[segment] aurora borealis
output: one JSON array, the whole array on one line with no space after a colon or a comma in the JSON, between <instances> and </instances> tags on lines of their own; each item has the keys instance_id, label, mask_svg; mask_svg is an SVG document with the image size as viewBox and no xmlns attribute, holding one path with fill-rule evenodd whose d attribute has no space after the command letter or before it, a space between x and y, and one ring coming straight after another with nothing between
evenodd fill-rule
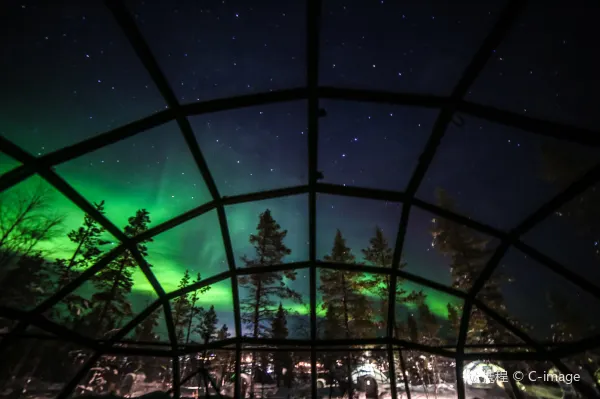
<instances>
[{"instance_id":1,"label":"aurora borealis","mask_svg":"<svg viewBox=\"0 0 600 399\"><path fill-rule=\"evenodd\" d=\"M10 28L17 41L0 38L12 57L1 60L0 134L38 157L164 109L166 104L103 3L69 1L63 8L42 4L8 4L8 15L24 23ZM244 2L212 1L201 7L180 3L127 1L128 5L181 104L305 85L305 18L302 2L264 2L250 6ZM325 1L320 84L447 95L479 45L479 37L491 27L503 2L449 6L442 4L363 4L384 22L378 28L363 18L360 6ZM562 189L539 177L540 147L553 140L463 115L449 129L416 196L433 203L435 188L443 187L457 200L459 213L507 231ZM90 202L105 200L107 219L122 228L138 208L150 211L151 227L212 200L175 121L155 128L55 167L55 171ZM307 184L307 101L294 101L188 117L221 196ZM320 120L318 162L326 183L404 191L436 120L439 110L328 100L320 100L328 115ZM556 62L522 61L524 41L541 38L511 38L497 50L467 98L514 111L584 125L598 124L583 112L590 106L562 98L580 87L564 77L575 72L563 65L573 56L572 42L589 40L574 32L561 32L561 37L546 40ZM216 212L211 211L155 237L148 245L151 269L167 292L174 290L186 269L205 278L228 270ZM359 260L376 226L381 227L393 246L402 210L401 204L320 194L317 199L317 248L319 260L330 251L336 229L340 229ZM285 261L308 261L308 195L295 196L227 206L226 213L237 266L242 255L253 253L247 237L255 231L259 213L268 208L287 234L286 244L293 252ZM515 249L502 261L504 271L518 278L504 289L509 309L520 318L541 326L548 322L544 292L550 287L570 291L547 270L540 268ZM580 236L556 215L526 235L524 240L590 280L600 282L596 258L597 242ZM431 214L413 207L404 246L405 270L448 286L451 282L448 261L431 247ZM199 301L204 306L214 305L221 321L234 331L230 280L215 284ZM53 210L65 214L64 233L80 226L84 213L57 192L50 203ZM41 245L56 257L66 256L74 251L65 234ZM135 277L136 312L141 310L152 288L140 271ZM447 295L427 289L429 307L438 317L446 317ZM563 146L589 168L599 159L597 150L568 145ZM289 283L309 301L308 271L299 270L297 281ZM534 33L547 27L530 9L524 16ZM572 61L586 67L577 73L586 77L595 61L584 54ZM0 151L0 173L18 165ZM12 190L31 189L41 179L32 177ZM307 307L287 303L288 308L305 315ZM516 92L496 97L490 95L511 86ZM543 88L542 101L525 94ZM423 288L406 281L407 290Z\"/></svg>"}]
</instances>

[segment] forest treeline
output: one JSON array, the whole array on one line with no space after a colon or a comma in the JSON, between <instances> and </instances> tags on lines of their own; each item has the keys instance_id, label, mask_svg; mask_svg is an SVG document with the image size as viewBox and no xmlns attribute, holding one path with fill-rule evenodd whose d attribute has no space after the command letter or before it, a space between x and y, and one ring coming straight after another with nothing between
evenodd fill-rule
<instances>
[{"instance_id":1,"label":"forest treeline","mask_svg":"<svg viewBox=\"0 0 600 399\"><path fill-rule=\"evenodd\" d=\"M64 216L52 211L49 194L41 185L30 192L0 193L0 302L2 306L30 311L93 265L112 248L104 230L91 216L85 215L80 226L66 234L72 249L68 256L54 257L52 241L63 234ZM428 297L430 290L406 290L406 281L399 277L393 287L390 275L321 268L318 289L320 294L318 334L323 339L370 338L386 334L389 291L395 289L397 308L410 310L397 314L393 328L396 338L434 346L455 344L462 312L459 300L448 304L446 317L436 316L430 307ZM42 316L85 336L107 340L134 316L131 300L137 263L129 251L123 251L86 282L87 294L82 289L72 292ZM289 335L288 318L295 313L289 308L291 303L302 304L303 293L294 289L296 270L272 271L239 276L241 317L246 335L256 338L286 339ZM442 218L434 218L431 225L432 247L448 258L452 287L467 292L474 283L494 250L487 239L471 229ZM82 350L71 343L53 341L39 342L13 347L0 368L0 381L33 375L50 380L62 380L64 372L76 366ZM214 306L203 307L210 285L172 300L170 306L177 341L182 345L212 342L230 337L228 326L219 322ZM288 231L279 225L269 209L260 214L256 230L248 239L254 251L241 257L244 267L265 267L282 264L292 251L284 244ZM325 260L337 263L364 264L391 269L393 252L381 228L372 225L372 235L366 246L357 253L348 247L342 231L337 230ZM523 343L475 306L471 312L467 336L469 344L516 344ZM553 325L549 339L555 342L571 340L588 326L568 305L568 300L553 291L548 297L550 305L561 321ZM503 290L509 279L501 273L494 273L479 293L478 299L525 332L533 327L512 317L506 307ZM252 352L250 368L272 366L280 381L291 381L292 373L283 373L303 358L288 352L275 352L268 356ZM126 338L147 343L166 341L166 331L159 328L165 311L160 307L137 326ZM147 231L151 219L148 210L140 209L130 217L122 232L130 238ZM145 373L165 376L169 367L163 360L129 357L128 362L147 369ZM205 353L182 359L182 373L204 365L209 356ZM235 359L223 350L212 366L223 368L221 379ZM438 206L453 211L457 208L453 200L444 190L438 190ZM201 274L191 275L187 269L179 282L179 289L202 280ZM150 238L138 243L138 250L142 257L147 257ZM15 324L9 320L0 318L0 330L9 331ZM336 359L323 355L321 360L325 367L335 367ZM351 352L342 355L348 367L358 361ZM105 201L93 204L96 210L104 215ZM297 323L308 322L308 317L294 317ZM62 359L63 369L56 367L56 359ZM399 267L404 269L408 264L402 261Z\"/></svg>"}]
</instances>

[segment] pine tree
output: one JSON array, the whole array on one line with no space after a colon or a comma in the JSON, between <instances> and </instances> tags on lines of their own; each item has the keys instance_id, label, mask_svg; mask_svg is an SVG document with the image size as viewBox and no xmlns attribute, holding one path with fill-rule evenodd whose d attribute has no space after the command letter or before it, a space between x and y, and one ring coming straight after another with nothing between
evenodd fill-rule
<instances>
[{"instance_id":1,"label":"pine tree","mask_svg":"<svg viewBox=\"0 0 600 399\"><path fill-rule=\"evenodd\" d=\"M217 350L215 354L216 354L218 360L220 371L220 380L217 385L222 386L224 379L229 371L233 368L233 365L235 361L235 356L232 356L231 352L227 350ZM230 338L231 334L229 333L227 325L223 324L217 333L216 341L221 341Z\"/></svg>"},{"instance_id":2,"label":"pine tree","mask_svg":"<svg viewBox=\"0 0 600 399\"><path fill-rule=\"evenodd\" d=\"M554 143L547 142L541 149L540 176L545 180L553 184L558 188L562 190L577 179L589 168L597 163L597 154L594 152L585 154L581 151L565 151L564 143L560 142ZM557 215L565 218L575 225L581 234L587 238L591 244L600 241L600 209L597 205L600 201L600 183L596 183L583 193L575 200L568 203L561 208ZM595 254L600 257L600 246L595 246Z\"/></svg>"},{"instance_id":3,"label":"pine tree","mask_svg":"<svg viewBox=\"0 0 600 399\"><path fill-rule=\"evenodd\" d=\"M189 344L191 333L194 331L193 324L194 321L200 313L205 310L201 307L196 306L198 301L202 295L211 289L211 286L206 286L194 291L189 295L190 313L188 319L187 333L185 342ZM199 272L192 284L195 284L201 281L201 275Z\"/></svg>"},{"instance_id":4,"label":"pine tree","mask_svg":"<svg viewBox=\"0 0 600 399\"><path fill-rule=\"evenodd\" d=\"M460 308L450 303L447 303L447 307L448 321L451 332L452 331L453 335L457 337L459 332L461 318L462 316Z\"/></svg>"},{"instance_id":5,"label":"pine tree","mask_svg":"<svg viewBox=\"0 0 600 399\"><path fill-rule=\"evenodd\" d=\"M267 336L268 328L265 322L271 319L275 312L276 300L287 299L293 299L299 303L301 296L285 284L285 280L295 280L297 271L285 271L283 272L265 272L239 277L240 286L248 291L247 297L241 300L242 320L251 331L251 336L255 338ZM256 234L250 234L250 243L255 247L255 256L252 260L246 256L241 258L247 267L268 266L280 264L285 256L289 255L292 251L284 244L284 240L287 235L287 230L281 230L280 226L272 216L268 209L260 215Z\"/></svg>"},{"instance_id":6,"label":"pine tree","mask_svg":"<svg viewBox=\"0 0 600 399\"><path fill-rule=\"evenodd\" d=\"M224 323L217 333L217 337L216 340L219 341L224 340L230 337L231 335L228 330L227 324L226 326Z\"/></svg>"},{"instance_id":7,"label":"pine tree","mask_svg":"<svg viewBox=\"0 0 600 399\"><path fill-rule=\"evenodd\" d=\"M85 214L82 226L75 230L70 231L67 236L71 242L77 245L72 255L69 259L56 259L60 266L60 281L62 286L67 283L75 277L70 275L73 269L85 269L93 264L102 253L101 247L110 243L106 240L102 239L105 229L89 215ZM94 208L101 214L105 213L104 207L105 201L98 203L94 203Z\"/></svg>"},{"instance_id":8,"label":"pine tree","mask_svg":"<svg viewBox=\"0 0 600 399\"><path fill-rule=\"evenodd\" d=\"M210 305L212 306L206 311L201 307L198 316L199 322L197 328L197 332L200 336L204 343L212 342L218 338L218 333L217 329L218 319L214 306ZM224 324L225 329L228 329Z\"/></svg>"},{"instance_id":9,"label":"pine tree","mask_svg":"<svg viewBox=\"0 0 600 399\"><path fill-rule=\"evenodd\" d=\"M365 261L375 266L388 268L392 268L393 251L390 247L382 229L376 226L375 230L375 234L369 241L369 247L362 250ZM392 288L391 283L391 275L387 274L374 274L368 281L369 286L368 289L378 297L381 307L382 326L387 326L388 311L389 293ZM406 280L397 276L395 288L396 290L396 304L401 304L414 303L417 298L415 292L410 293L403 289L403 282ZM401 262L398 269L403 269L407 266L407 262Z\"/></svg>"},{"instance_id":10,"label":"pine tree","mask_svg":"<svg viewBox=\"0 0 600 399\"><path fill-rule=\"evenodd\" d=\"M103 252L101 248L110 242L102 238L105 232L104 228L88 214L84 215L83 225L67 234L70 241L76 244L76 248L69 259L60 258L55 260L53 265L55 274L58 276L58 288L61 288L76 278L86 269L91 266L99 259ZM67 308L66 314L57 315L62 319L63 324L69 325L76 329L84 317L85 313L90 307L90 302L85 298L75 293L70 293L64 298L62 302ZM104 207L105 201L94 204L95 209L102 214L105 214Z\"/></svg>"},{"instance_id":11,"label":"pine tree","mask_svg":"<svg viewBox=\"0 0 600 399\"><path fill-rule=\"evenodd\" d=\"M172 317L178 342L183 342L185 335L186 328L188 327L191 317L191 310L192 308L188 294L184 294L174 299L172 303ZM188 270L186 269L183 276L178 285L178 290L187 287L190 283L191 278Z\"/></svg>"},{"instance_id":12,"label":"pine tree","mask_svg":"<svg viewBox=\"0 0 600 399\"><path fill-rule=\"evenodd\" d=\"M277 386L280 386L280 383L287 383L288 379L292 378L292 373L293 369L292 364L292 358L289 352L275 352L273 355L273 369L277 379ZM286 311L280 302L279 307L271 324L271 338L283 340L288 337L288 331L286 315ZM284 376L283 372L283 368L288 371Z\"/></svg>"},{"instance_id":13,"label":"pine tree","mask_svg":"<svg viewBox=\"0 0 600 399\"><path fill-rule=\"evenodd\" d=\"M96 305L91 314L94 330L101 334L116 328L117 321L133 314L128 298L133 286L133 273L137 266L137 263L129 251L125 251L91 279L97 291L92 296L92 302ZM150 222L148 210L142 209L137 211L135 216L129 218L124 230L126 236L133 237L147 230ZM138 243L137 248L143 258L148 255L146 243L151 242L151 238Z\"/></svg>"},{"instance_id":14,"label":"pine tree","mask_svg":"<svg viewBox=\"0 0 600 399\"><path fill-rule=\"evenodd\" d=\"M134 338L136 341L151 342L155 342L159 340L159 337L155 330L159 326L160 322L160 318L164 309L160 308L153 312L140 323L135 329L135 333Z\"/></svg>"},{"instance_id":15,"label":"pine tree","mask_svg":"<svg viewBox=\"0 0 600 399\"><path fill-rule=\"evenodd\" d=\"M338 317L341 322L340 336L330 338L362 338L371 334L373 330L373 322L371 305L363 292L370 287L370 283L365 273L328 269L321 269L320 274L320 287L323 297L323 308L332 320ZM325 261L340 263L355 263L355 258L339 230L337 230L331 254L324 256Z\"/></svg>"},{"instance_id":16,"label":"pine tree","mask_svg":"<svg viewBox=\"0 0 600 399\"><path fill-rule=\"evenodd\" d=\"M411 342L419 342L419 330L417 322L413 314L408 314L407 319L407 330L409 338Z\"/></svg>"},{"instance_id":17,"label":"pine tree","mask_svg":"<svg viewBox=\"0 0 600 399\"><path fill-rule=\"evenodd\" d=\"M431 310L426 302L426 297L424 294L418 302L419 325L420 335L422 344L433 346L441 344L441 340L438 334L441 326L439 322Z\"/></svg>"},{"instance_id":18,"label":"pine tree","mask_svg":"<svg viewBox=\"0 0 600 399\"><path fill-rule=\"evenodd\" d=\"M35 252L28 255L20 256L15 267L11 268L0 286L0 302L2 305L24 310L31 310L41 302L49 293L52 287L48 265L41 253Z\"/></svg>"},{"instance_id":19,"label":"pine tree","mask_svg":"<svg viewBox=\"0 0 600 399\"><path fill-rule=\"evenodd\" d=\"M450 269L453 287L462 291L468 291L474 284L492 254L492 250L488 247L489 241L467 227L442 218L434 218L432 232L433 240L433 246L441 253L451 259ZM501 341L506 342L507 335L496 324L491 322L489 316L478 309L473 307L470 322L469 341L474 342L496 343ZM488 280L477 296L480 300L509 320L500 285L509 280L497 270ZM456 207L455 203L445 191L440 189L436 193L438 206L447 210L455 211ZM472 326L481 326L475 330Z\"/></svg>"},{"instance_id":20,"label":"pine tree","mask_svg":"<svg viewBox=\"0 0 600 399\"><path fill-rule=\"evenodd\" d=\"M268 326L266 322L272 318L276 310L276 300L292 299L300 303L301 295L287 286L285 280L295 280L297 271L289 270L281 272L265 272L239 277L239 286L248 291L247 296L240 301L240 309L242 313L242 321L250 329L252 338L264 337L268 336ZM287 230L282 230L280 226L272 216L271 211L268 209L260 214L256 234L251 234L249 241L254 247L256 255L252 259L246 256L241 257L247 267L270 266L281 264L285 256L291 254L291 250L285 245L284 240L287 235ZM256 373L257 355L253 352L251 369L252 373ZM251 379L250 392L254 392L254 379Z\"/></svg>"},{"instance_id":21,"label":"pine tree","mask_svg":"<svg viewBox=\"0 0 600 399\"><path fill-rule=\"evenodd\" d=\"M369 280L364 273L356 272L347 272L342 270L322 269L320 273L320 288L323 300L322 308L326 311L327 321L326 332L332 333L332 336L326 336L325 339L345 338L343 339L362 338L371 335L374 329L373 314L369 300L363 293L371 287ZM338 263L355 264L355 258L342 235L341 231L337 229L331 253L324 257L325 261ZM353 393L351 373L356 360L353 354L348 351L345 361L345 379L339 383L347 387L348 397L352 397ZM339 325L340 329L336 331L331 328L335 325Z\"/></svg>"}]
</instances>

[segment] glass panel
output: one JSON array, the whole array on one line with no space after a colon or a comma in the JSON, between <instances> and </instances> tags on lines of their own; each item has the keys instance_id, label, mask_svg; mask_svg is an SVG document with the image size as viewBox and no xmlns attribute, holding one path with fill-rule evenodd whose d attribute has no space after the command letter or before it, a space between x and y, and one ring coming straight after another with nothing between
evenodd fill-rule
<instances>
[{"instance_id":1,"label":"glass panel","mask_svg":"<svg viewBox=\"0 0 600 399\"><path fill-rule=\"evenodd\" d=\"M70 1L66 7L55 7L47 3L26 4L12 3L4 7L3 15L9 21L21 21L6 26L7 30L0 40L0 46L12 55L0 61L2 93L0 99L0 118L3 122L2 135L33 154L45 154L88 138L96 134L110 130L165 108L165 103L113 17L101 1L94 1L84 3Z\"/></svg>"},{"instance_id":2,"label":"glass panel","mask_svg":"<svg viewBox=\"0 0 600 399\"><path fill-rule=\"evenodd\" d=\"M600 185L597 184L561 208L522 237L523 242L531 245L574 272L594 283L600 287L600 212L597 206L600 200Z\"/></svg>"},{"instance_id":3,"label":"glass panel","mask_svg":"<svg viewBox=\"0 0 600 399\"><path fill-rule=\"evenodd\" d=\"M125 224L130 216L138 209L148 209L152 223L160 223L211 200L210 196L196 165L175 122L171 122L68 162L57 166L55 171L90 201L106 200L107 217L119 226Z\"/></svg>"},{"instance_id":4,"label":"glass panel","mask_svg":"<svg viewBox=\"0 0 600 399\"><path fill-rule=\"evenodd\" d=\"M231 337L235 337L234 316L232 294L232 288L230 279L226 279L180 296L170 300L171 311L177 339L180 344L202 344L221 340ZM188 269L182 274L177 288L184 288L196 282L198 277L191 274Z\"/></svg>"},{"instance_id":5,"label":"glass panel","mask_svg":"<svg viewBox=\"0 0 600 399\"><path fill-rule=\"evenodd\" d=\"M544 341L560 342L578 340L599 332L594 324L595 317L600 311L600 303L593 296L516 250L510 250L477 297L488 306L507 318L514 325L526 331L534 338ZM507 280L514 281L509 286L505 285Z\"/></svg>"},{"instance_id":6,"label":"glass panel","mask_svg":"<svg viewBox=\"0 0 600 399\"><path fill-rule=\"evenodd\" d=\"M439 356L424 352L409 350L402 350L401 355L403 356L406 369L405 373L407 377L411 398L420 399L430 398L447 399L453 399L457 398L456 387L456 363L454 359ZM404 384L401 374L402 368L398 368L400 376L397 380L399 386Z\"/></svg>"},{"instance_id":7,"label":"glass panel","mask_svg":"<svg viewBox=\"0 0 600 399\"><path fill-rule=\"evenodd\" d=\"M260 201L242 203L226 207L226 212L231 240L237 266L242 267L257 266L308 260L308 195L296 195ZM283 250L267 261L261 262L254 258L257 244L251 241L251 236L257 234L261 220L267 218L267 214L271 221L279 225L279 235L273 235L273 239L281 239L290 252ZM248 257L247 261L243 261L244 257Z\"/></svg>"},{"instance_id":8,"label":"glass panel","mask_svg":"<svg viewBox=\"0 0 600 399\"><path fill-rule=\"evenodd\" d=\"M235 351L227 350L212 349L193 353L179 358L181 381L180 391L182 397L201 397L216 396L219 392L225 396L230 387L232 394L234 385L231 384L230 377L235 373Z\"/></svg>"},{"instance_id":9,"label":"glass panel","mask_svg":"<svg viewBox=\"0 0 600 399\"><path fill-rule=\"evenodd\" d=\"M456 346L463 307L463 300L452 295L402 279L398 279L396 295L396 318L395 337L404 340L432 346Z\"/></svg>"},{"instance_id":10,"label":"glass panel","mask_svg":"<svg viewBox=\"0 0 600 399\"><path fill-rule=\"evenodd\" d=\"M17 161L5 154L1 152L0 153L0 175L1 175L21 165L21 163Z\"/></svg>"},{"instance_id":11,"label":"glass panel","mask_svg":"<svg viewBox=\"0 0 600 399\"><path fill-rule=\"evenodd\" d=\"M385 275L378 275L367 273L328 269L321 268L317 270L317 288L320 294L318 306L318 316L321 318L319 332L320 337L327 340L340 339L372 338L386 335L385 322L387 315L387 309L383 309L378 285L385 285Z\"/></svg>"},{"instance_id":12,"label":"glass panel","mask_svg":"<svg viewBox=\"0 0 600 399\"><path fill-rule=\"evenodd\" d=\"M485 352L502 352L517 351L521 349L521 345L527 345L523 341L486 313L475 306L472 306L466 340L466 345L474 345L479 347L474 351ZM528 332L528 326L521 324L517 324L518 327ZM506 315L506 311L500 314L512 322L511 318ZM515 347L507 346L498 346L503 344L512 345L520 345Z\"/></svg>"},{"instance_id":13,"label":"glass panel","mask_svg":"<svg viewBox=\"0 0 600 399\"><path fill-rule=\"evenodd\" d=\"M410 216L403 249L403 257L407 265L405 271L430 279L435 282L453 287L462 291L468 291L491 256L499 241L464 226L422 210L413 206Z\"/></svg>"},{"instance_id":14,"label":"glass panel","mask_svg":"<svg viewBox=\"0 0 600 399\"><path fill-rule=\"evenodd\" d=\"M414 108L355 102L322 100L319 105L327 111L327 117L319 119L319 167L324 176L323 182L362 187L385 189L404 190L410 179L420 155L432 129L438 111L421 108Z\"/></svg>"},{"instance_id":15,"label":"glass panel","mask_svg":"<svg viewBox=\"0 0 600 399\"><path fill-rule=\"evenodd\" d=\"M148 307L150 303L158 299L158 296L129 252L126 251L65 297L48 311L46 316L55 322L76 332L87 336L99 339L110 339L138 314ZM78 269L67 273L69 274L82 273Z\"/></svg>"},{"instance_id":16,"label":"glass panel","mask_svg":"<svg viewBox=\"0 0 600 399\"><path fill-rule=\"evenodd\" d=\"M270 351L243 351L241 355L242 362L241 367L242 371L240 385L242 391L241 398L291 397L310 397L311 385L311 356L310 351L290 351L286 348L278 348L284 350ZM227 397L233 397L233 378L230 382L225 384L223 391Z\"/></svg>"},{"instance_id":17,"label":"glass panel","mask_svg":"<svg viewBox=\"0 0 600 399\"><path fill-rule=\"evenodd\" d=\"M345 350L341 348L337 351L317 352L317 382L318 394L322 397L350 397L349 392L353 397L380 398L389 397L391 387L388 356L387 351L375 347L356 350Z\"/></svg>"},{"instance_id":18,"label":"glass panel","mask_svg":"<svg viewBox=\"0 0 600 399\"><path fill-rule=\"evenodd\" d=\"M153 237L153 241L148 243L148 261L154 266L153 271L166 292L172 291L176 288L182 272L187 268L194 277L198 273L205 278L228 270L227 262L217 212L213 210Z\"/></svg>"},{"instance_id":19,"label":"glass panel","mask_svg":"<svg viewBox=\"0 0 600 399\"><path fill-rule=\"evenodd\" d=\"M573 377L578 376L578 378L581 382L597 392L600 392L600 353L597 348L589 351L566 358L561 360L569 370L571 370Z\"/></svg>"},{"instance_id":20,"label":"glass panel","mask_svg":"<svg viewBox=\"0 0 600 399\"><path fill-rule=\"evenodd\" d=\"M449 94L497 19L504 2L496 1L483 3L475 2L456 4L451 7L442 2L417 2L409 4L383 1L371 2L364 0L352 3L336 0L323 3L319 83L326 85L410 92L421 92L441 94Z\"/></svg>"},{"instance_id":21,"label":"glass panel","mask_svg":"<svg viewBox=\"0 0 600 399\"><path fill-rule=\"evenodd\" d=\"M317 232L318 236L317 253L319 259L331 262L342 263L356 263L365 262L372 265L382 267L391 267L392 257L402 210L402 204L383 201L331 195L317 194Z\"/></svg>"},{"instance_id":22,"label":"glass panel","mask_svg":"<svg viewBox=\"0 0 600 399\"><path fill-rule=\"evenodd\" d=\"M597 162L600 153L598 149L588 148L542 136L531 134L468 116L461 117L463 122L461 126L451 124L440 146L432 164L418 192L418 197L432 203L440 202L435 193L440 189L444 189L455 202L456 212L501 229L507 230L514 227L526 217L567 186L582 172L591 167ZM540 162L545 153L560 151L561 157L572 161L571 173L562 181L553 184L543 177L543 166Z\"/></svg>"},{"instance_id":23,"label":"glass panel","mask_svg":"<svg viewBox=\"0 0 600 399\"><path fill-rule=\"evenodd\" d=\"M56 397L71 380L91 355L92 351L54 336L50 335L45 339L21 338L8 348L2 355L3 360L0 364L0 391L3 397L22 397L26 398L43 397Z\"/></svg>"},{"instance_id":24,"label":"glass panel","mask_svg":"<svg viewBox=\"0 0 600 399\"><path fill-rule=\"evenodd\" d=\"M166 357L133 356L125 355L104 355L96 362L77 387L76 394L103 393L113 392L124 397L137 397L154 392L164 392L172 387L172 362L170 358Z\"/></svg>"},{"instance_id":25,"label":"glass panel","mask_svg":"<svg viewBox=\"0 0 600 399\"><path fill-rule=\"evenodd\" d=\"M243 326L244 335L255 338L292 339L310 339L309 269L296 269L279 272L269 272L258 274L243 275L238 277L238 283L240 302L240 309Z\"/></svg>"},{"instance_id":26,"label":"glass panel","mask_svg":"<svg viewBox=\"0 0 600 399\"><path fill-rule=\"evenodd\" d=\"M305 100L276 104L271 104L191 117L190 122L221 195L233 195L298 185L307 184L307 132L306 122L307 108Z\"/></svg>"},{"instance_id":27,"label":"glass panel","mask_svg":"<svg viewBox=\"0 0 600 399\"><path fill-rule=\"evenodd\" d=\"M48 298L86 269L94 264L104 254L118 244L115 239L84 213L74 204L39 177L33 176L0 194L0 300L4 305L14 307L21 310L30 310ZM102 204L97 204L96 208L102 212Z\"/></svg>"},{"instance_id":28,"label":"glass panel","mask_svg":"<svg viewBox=\"0 0 600 399\"><path fill-rule=\"evenodd\" d=\"M467 398L491 397L496 398L512 398L516 396L514 392L518 390L519 397L536 399L578 397L573 385L562 381L555 367L552 363L541 361L499 361L483 359L465 363L463 371Z\"/></svg>"},{"instance_id":29,"label":"glass panel","mask_svg":"<svg viewBox=\"0 0 600 399\"><path fill-rule=\"evenodd\" d=\"M593 37L597 37L600 33L596 20L597 12L589 12L588 3L584 0L577 0L567 5L557 2L552 4L535 2L529 4L520 16L507 36L496 50L478 79L473 86L469 100L520 113L525 115L593 128L597 128L600 122L596 107L593 106L588 93L598 92L600 85L596 76L597 71L600 66L598 58L587 52L578 51L594 44ZM527 56L527 62L523 62L523 56ZM586 29L577 29L585 25Z\"/></svg>"},{"instance_id":30,"label":"glass panel","mask_svg":"<svg viewBox=\"0 0 600 399\"><path fill-rule=\"evenodd\" d=\"M521 379L521 373L525 374L524 370L525 364L513 362L491 360L477 360L464 362L463 369L463 376L466 398L473 399L484 397L502 398L511 399L515 397L514 390L519 389L522 397L524 392L522 384L518 384L517 380ZM528 398L537 396L525 396Z\"/></svg>"},{"instance_id":31,"label":"glass panel","mask_svg":"<svg viewBox=\"0 0 600 399\"><path fill-rule=\"evenodd\" d=\"M305 85L306 57L304 53L306 36L305 4L301 2L282 2L271 0L249 6L242 2L214 2L200 7L195 3L145 2L137 0L127 0L127 4L134 15L138 26L144 35L180 101L184 102L210 100L215 98L254 93Z\"/></svg>"}]
</instances>

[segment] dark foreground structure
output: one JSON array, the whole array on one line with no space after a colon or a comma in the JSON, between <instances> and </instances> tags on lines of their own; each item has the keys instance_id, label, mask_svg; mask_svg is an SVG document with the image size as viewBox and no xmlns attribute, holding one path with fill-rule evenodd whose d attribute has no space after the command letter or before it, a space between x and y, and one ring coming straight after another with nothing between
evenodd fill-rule
<instances>
[{"instance_id":1,"label":"dark foreground structure","mask_svg":"<svg viewBox=\"0 0 600 399\"><path fill-rule=\"evenodd\" d=\"M519 20L530 6L541 20L551 8L565 14L600 13L596 7L505 1L493 13L493 25L480 41L451 92L438 95L322 84L323 64L331 59L323 25L334 27L347 6L314 0L302 2L305 36L304 85L224 98L186 102L178 92L179 82L163 72L164 67L142 29L143 14L117 0L103 2L162 97L165 107L143 118L43 154L18 143L18 125L0 126L0 149L4 158L0 178L2 225L1 238L0 349L0 397L55 397L61 399L88 393L139 396L160 390L176 397L224 396L237 397L524 398L600 398L600 333L596 327L600 309L599 238L600 131L574 125L599 125L593 115L584 123L568 124L530 116L531 112L482 105L467 98L488 64L505 61L497 55L510 31L530 24ZM91 198L60 170L81 157L88 163L104 163L104 157L88 161L85 155L136 137L143 146L146 132L170 123L177 127L159 146L183 138L210 197L206 201L149 227L151 216L160 212L142 203L134 216L114 222L110 196ZM208 126L228 111L261 107L303 100L302 139L307 148L301 185L234 194L214 177L224 175L209 160L212 149L204 147L190 118L209 114ZM526 183L515 191L505 191L493 216L502 221L481 220L476 208L488 206L484 195L460 210L460 189L438 190L434 201L420 194L437 159L458 147L443 148L448 131L472 131L475 138L484 120L512 131L506 144L529 142L527 137L552 140L553 146L542 146L555 181L562 181L561 189L529 199ZM430 132L419 131L423 140L403 189L359 183L332 181L320 154L330 144L320 136L328 119L336 118L335 111L354 103L435 111ZM49 216L56 207L32 187L35 177L67 199L77 217L67 241L73 249L60 249L50 232L66 218ZM208 258L188 258L180 273L172 266L175 251L184 240L186 251L208 248L201 240L223 243L223 268L204 265ZM586 238L564 239L551 233L536 241L527 235L557 216L575 218ZM327 229L333 205L320 206L318 202L335 197L343 201L373 200L385 205L384 218L369 220L368 201L352 207ZM295 213L259 204L248 222L239 222L228 209L265 200L272 204L284 198L302 198L303 209ZM430 235L436 260L446 259L445 281L424 270L435 260L416 253L413 235ZM218 227L200 237L198 231L161 241L169 232L213 214ZM352 256L340 222L350 230L356 225L374 237ZM507 156L482 187L472 188L483 194L516 172ZM533 205L516 224L508 225L510 197ZM303 249L288 243L295 231L281 220L292 220L306 232ZM517 252L521 287L511 289L511 271L504 266ZM234 227L250 238L242 253L230 233ZM573 241L594 249L591 263L570 246ZM163 264L151 257L158 243L167 250ZM476 184L475 172L463 172L464 188ZM596 101L596 93L572 91L571 96ZM219 307L223 296L231 297L229 314ZM383 238L391 229L373 229L393 219L392 236ZM361 141L368 132L350 132L350 141ZM424 214L426 222L419 231L410 225ZM406 47L393 57L410 56L414 49ZM540 278L523 258L550 277ZM118 157L136 157L135 145ZM398 21L412 17L393 9ZM139 182L123 190L144 191ZM385 4L371 1L364 12ZM523 75L538 73L524 64ZM526 308L528 298L541 307ZM570 146L586 149L581 157ZM253 9L241 4L240 15ZM81 179L95 183L91 174ZM382 174L401 173L387 168ZM373 69L377 61L364 60Z\"/></svg>"}]
</instances>

